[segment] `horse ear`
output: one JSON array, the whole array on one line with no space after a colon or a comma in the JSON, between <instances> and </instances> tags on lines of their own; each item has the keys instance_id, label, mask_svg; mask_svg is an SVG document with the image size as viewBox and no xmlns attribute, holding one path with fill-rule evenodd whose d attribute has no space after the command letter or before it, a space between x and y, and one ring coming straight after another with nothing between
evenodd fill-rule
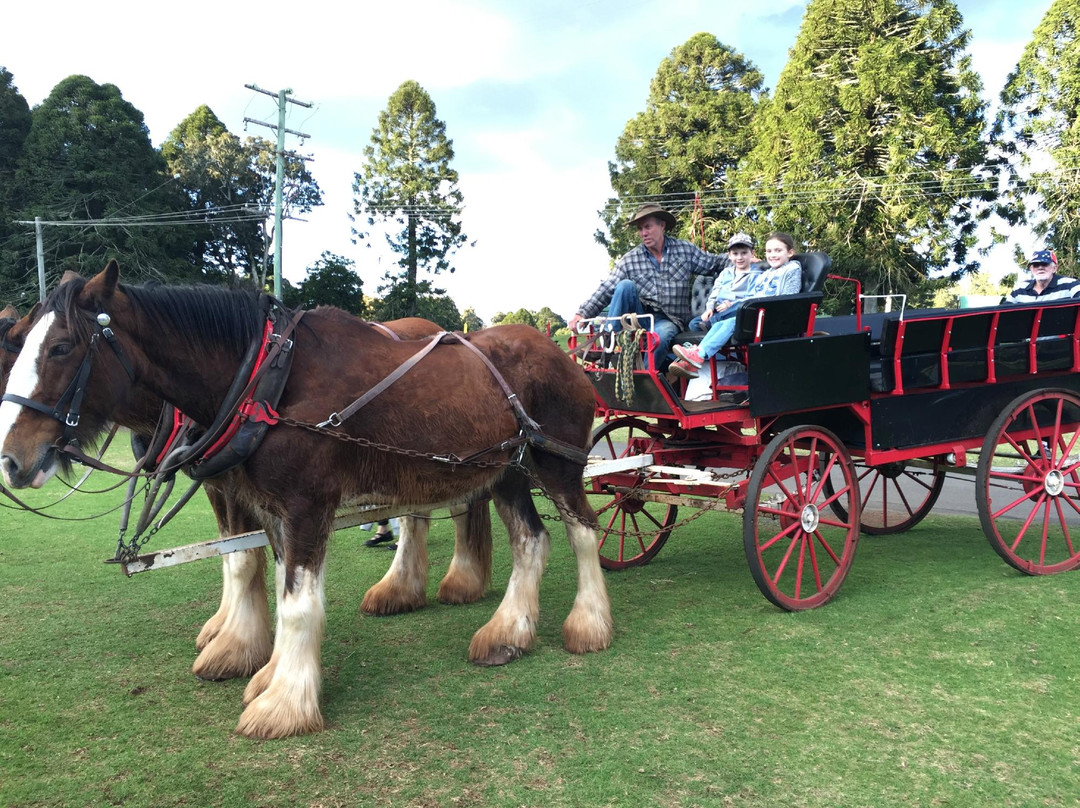
<instances>
[{"instance_id":1,"label":"horse ear","mask_svg":"<svg viewBox=\"0 0 1080 808\"><path fill-rule=\"evenodd\" d=\"M66 270L63 274L59 284L62 285L71 281L82 277L79 273L73 270Z\"/></svg>"},{"instance_id":2,"label":"horse ear","mask_svg":"<svg viewBox=\"0 0 1080 808\"><path fill-rule=\"evenodd\" d=\"M20 316L17 309L13 305L8 305L1 310L0 311L0 318L6 318L18 320Z\"/></svg>"},{"instance_id":3,"label":"horse ear","mask_svg":"<svg viewBox=\"0 0 1080 808\"><path fill-rule=\"evenodd\" d=\"M28 321L35 321L41 310L43 306L42 301L36 302L27 315Z\"/></svg>"},{"instance_id":4,"label":"horse ear","mask_svg":"<svg viewBox=\"0 0 1080 808\"><path fill-rule=\"evenodd\" d=\"M110 261L104 270L87 282L79 295L79 304L86 308L100 308L110 301L116 289L119 278L119 265L115 259Z\"/></svg>"}]
</instances>

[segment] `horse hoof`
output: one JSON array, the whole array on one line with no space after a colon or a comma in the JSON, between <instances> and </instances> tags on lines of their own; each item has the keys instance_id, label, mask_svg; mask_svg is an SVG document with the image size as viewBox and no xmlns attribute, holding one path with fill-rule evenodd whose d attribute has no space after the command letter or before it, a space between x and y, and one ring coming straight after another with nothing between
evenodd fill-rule
<instances>
[{"instance_id":1,"label":"horse hoof","mask_svg":"<svg viewBox=\"0 0 1080 808\"><path fill-rule=\"evenodd\" d=\"M524 652L522 648L514 646L500 645L495 648L486 656L480 659L476 659L472 660L473 664L483 667L499 666L507 664L520 658Z\"/></svg>"}]
</instances>

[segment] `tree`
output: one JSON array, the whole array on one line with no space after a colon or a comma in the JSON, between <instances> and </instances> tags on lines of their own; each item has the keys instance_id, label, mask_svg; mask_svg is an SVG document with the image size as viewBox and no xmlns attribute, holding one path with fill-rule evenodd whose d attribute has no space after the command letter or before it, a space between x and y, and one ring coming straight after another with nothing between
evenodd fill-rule
<instances>
[{"instance_id":1,"label":"tree","mask_svg":"<svg viewBox=\"0 0 1080 808\"><path fill-rule=\"evenodd\" d=\"M597 240L606 246L614 259L634 245L632 234L622 225L643 201L660 199L673 208L688 208L696 192L700 192L709 231L706 242L723 245L723 236L736 212L727 204L730 173L752 146L751 120L764 93L762 73L746 58L707 33L697 33L662 61L650 86L646 109L628 122L615 147L616 161L609 163L610 182L616 194L601 214L608 232L597 231Z\"/></svg>"},{"instance_id":2,"label":"tree","mask_svg":"<svg viewBox=\"0 0 1080 808\"><path fill-rule=\"evenodd\" d=\"M558 329L566 327L567 323L563 317L549 308L545 306L538 311L534 316L534 322L537 328L543 331L549 327L552 332Z\"/></svg>"},{"instance_id":3,"label":"tree","mask_svg":"<svg viewBox=\"0 0 1080 808\"><path fill-rule=\"evenodd\" d=\"M1041 21L1015 69L1008 78L1001 95L1002 105L995 123L995 141L1007 154L1020 153L1020 165L1009 175L1008 209L1027 219L1033 230L1057 251L1062 273L1075 276L1080 275L1080 99L1080 41L1076 38L1080 24L1080 0L1056 0ZM1033 153L1043 165L1031 171ZM1017 245L1018 263L1023 261L1024 245ZM1021 175L1021 168L1031 172L1026 179ZM1033 198L1032 210L1024 201Z\"/></svg>"},{"instance_id":4,"label":"tree","mask_svg":"<svg viewBox=\"0 0 1080 808\"><path fill-rule=\"evenodd\" d=\"M171 173L178 177L193 211L199 213L207 221L191 229L192 259L201 267L207 279L234 285L245 283L258 289L265 286L272 232L269 224L276 179L275 145L264 139L250 138L243 142L229 131L208 106L202 105L182 121L163 144L161 151ZM293 212L305 213L322 203L321 189L309 173L303 160L288 154L285 164L285 185L283 191L283 209L286 216Z\"/></svg>"},{"instance_id":5,"label":"tree","mask_svg":"<svg viewBox=\"0 0 1080 808\"><path fill-rule=\"evenodd\" d=\"M310 309L320 305L335 306L363 318L367 315L367 308L362 290L362 281L356 273L354 261L325 250L315 264L306 270L306 277L297 287L294 299L295 303L290 301L290 305L305 309Z\"/></svg>"},{"instance_id":6,"label":"tree","mask_svg":"<svg viewBox=\"0 0 1080 808\"><path fill-rule=\"evenodd\" d=\"M33 238L30 232L14 224L15 172L32 120L28 104L15 86L13 74L0 65L0 274L15 266L19 254L28 252ZM15 278L0 279L0 284L12 288L19 284ZM14 299L10 296L4 300Z\"/></svg>"},{"instance_id":7,"label":"tree","mask_svg":"<svg viewBox=\"0 0 1080 808\"><path fill-rule=\"evenodd\" d=\"M806 244L831 253L835 272L862 280L865 293L914 292L930 275L949 271L953 280L978 266L967 261L968 249L974 244L976 222L972 204L994 199L993 184L982 172L987 153L980 81L964 52L970 37L952 0L810 0L795 46L771 100L764 104L755 123L756 142L738 179L741 201L773 228L791 232Z\"/></svg>"},{"instance_id":8,"label":"tree","mask_svg":"<svg viewBox=\"0 0 1080 808\"><path fill-rule=\"evenodd\" d=\"M468 332L471 332L483 329L485 326L484 321L477 315L472 307L468 307L462 314L462 329Z\"/></svg>"},{"instance_id":9,"label":"tree","mask_svg":"<svg viewBox=\"0 0 1080 808\"><path fill-rule=\"evenodd\" d=\"M446 330L453 331L462 329L462 317L455 303L445 294L445 290L433 288L430 280L417 281L412 294L406 283L380 287L380 291L385 293L384 297L372 303L373 319L382 322L412 316L420 317L433 321ZM415 307L410 313L409 308L410 304Z\"/></svg>"},{"instance_id":10,"label":"tree","mask_svg":"<svg viewBox=\"0 0 1080 808\"><path fill-rule=\"evenodd\" d=\"M419 296L424 293L417 279L419 267L435 275L444 270L453 272L449 257L466 241L459 220L464 197L457 188L458 174L450 165L454 155L452 141L446 137L444 123L437 118L435 104L419 84L411 80L405 82L390 96L387 109L381 113L369 145L364 150L366 161L363 171L354 175L354 213L365 218L368 229L378 222L402 228L385 236L390 248L401 256L398 262L403 271L395 277L387 273L385 281L401 288L402 316L417 315ZM356 239L369 238L370 230L353 228Z\"/></svg>"},{"instance_id":11,"label":"tree","mask_svg":"<svg viewBox=\"0 0 1080 808\"><path fill-rule=\"evenodd\" d=\"M58 276L67 267L89 273L99 271L108 258L118 258L127 278L191 278L184 235L175 228L139 226L183 211L186 203L165 171L165 162L152 146L142 113L124 99L116 85L98 85L86 76L75 75L61 81L31 114L31 125L20 156L16 176L19 218L69 222L71 226L45 228L44 247L50 274Z\"/></svg>"}]
</instances>

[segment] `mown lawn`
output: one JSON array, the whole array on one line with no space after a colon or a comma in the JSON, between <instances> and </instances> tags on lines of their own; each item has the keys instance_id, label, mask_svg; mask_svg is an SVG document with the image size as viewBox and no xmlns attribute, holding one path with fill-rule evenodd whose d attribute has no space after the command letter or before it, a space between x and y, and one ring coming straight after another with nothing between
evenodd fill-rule
<instances>
[{"instance_id":1,"label":"mown lawn","mask_svg":"<svg viewBox=\"0 0 1080 808\"><path fill-rule=\"evenodd\" d=\"M323 706L329 729L316 736L257 743L233 734L245 681L207 683L190 676L194 636L217 607L221 565L214 559L127 578L102 562L114 549L116 517L65 523L5 510L0 529L0 802L4 806L640 806L1080 806L1080 656L1076 616L1080 575L1028 579L1005 566L982 537L976 519L933 516L906 536L863 538L851 573L837 599L822 609L793 615L776 610L759 594L746 567L736 516L712 514L681 527L651 565L607 576L616 623L613 647L604 653L574 658L560 648L560 624L574 597L574 565L560 525L552 524L553 550L544 582L539 647L505 669L475 669L464 658L470 636L490 616L505 588L510 554L497 524L493 590L481 604L452 608L435 604L434 591L453 550L450 522L432 527L430 607L413 615L378 619L359 614L362 593L386 571L390 551L362 547L364 532L344 530L332 540L328 574ZM155 539L155 548L213 537L213 520L201 498ZM103 510L105 496L74 496L58 509L70 515Z\"/></svg>"}]
</instances>

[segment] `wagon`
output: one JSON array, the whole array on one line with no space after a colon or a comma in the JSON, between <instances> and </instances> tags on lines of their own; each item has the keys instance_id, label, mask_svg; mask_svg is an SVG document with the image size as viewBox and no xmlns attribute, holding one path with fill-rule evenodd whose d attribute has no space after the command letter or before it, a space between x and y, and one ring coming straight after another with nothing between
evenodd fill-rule
<instances>
[{"instance_id":1,"label":"wagon","mask_svg":"<svg viewBox=\"0 0 1080 808\"><path fill-rule=\"evenodd\" d=\"M866 313L856 280L827 275L855 286L855 314L842 317L818 316L828 258L819 253L800 257L817 275L801 294L751 300L740 310L731 351L705 364L699 380L675 380L658 372L650 357L656 338L642 322L613 336L603 317L590 322L590 336L574 335L571 345L595 388L597 427L594 432L586 485L598 516L603 566L614 571L650 562L678 526L712 510L741 511L745 554L755 582L767 599L784 610L804 610L825 604L837 593L852 563L860 534L895 534L913 528L932 510L948 477L972 481L982 528L993 549L1013 568L1030 575L1058 573L1080 566L1080 445L1080 300L1034 305L925 310Z\"/></svg>"}]
</instances>

